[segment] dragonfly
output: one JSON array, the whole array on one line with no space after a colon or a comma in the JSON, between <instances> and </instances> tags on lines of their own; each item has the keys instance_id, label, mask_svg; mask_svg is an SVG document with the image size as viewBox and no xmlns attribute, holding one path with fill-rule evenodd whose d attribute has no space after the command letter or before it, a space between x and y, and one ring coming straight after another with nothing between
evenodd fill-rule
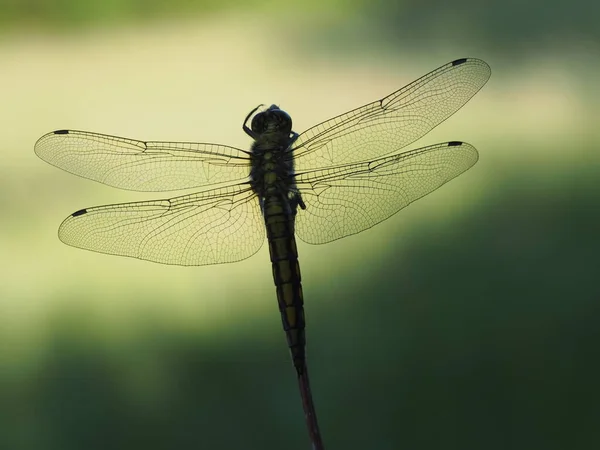
<instances>
[{"instance_id":1,"label":"dragonfly","mask_svg":"<svg viewBox=\"0 0 600 450\"><path fill-rule=\"evenodd\" d=\"M65 219L59 227L59 238L68 245L97 252L132 257L164 264L193 266L237 262L255 254L267 239L277 299L291 357L299 379L306 419L314 449L322 449L322 444L308 382L303 291L295 236L309 244L324 244L369 229L472 167L478 161L478 152L472 145L459 141L452 141L401 152L457 111L482 88L491 75L491 69L483 60L463 57L446 64L387 96L320 123L299 134L292 131L292 118L276 105L255 107L245 118L242 128L253 140L250 150L209 143L146 141L75 130L58 130L42 136L35 145L35 153L46 162L79 176L122 189L154 192L193 189L198 191L166 199L99 206L78 210Z\"/></svg>"}]
</instances>

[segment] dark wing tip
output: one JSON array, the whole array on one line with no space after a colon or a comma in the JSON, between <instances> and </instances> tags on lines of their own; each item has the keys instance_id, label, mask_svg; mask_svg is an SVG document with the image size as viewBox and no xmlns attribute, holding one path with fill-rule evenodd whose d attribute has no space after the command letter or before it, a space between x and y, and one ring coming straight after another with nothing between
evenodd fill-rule
<instances>
[{"instance_id":1,"label":"dark wing tip","mask_svg":"<svg viewBox=\"0 0 600 450\"><path fill-rule=\"evenodd\" d=\"M63 129L61 130L57 130L52 133L54 134L68 134L69 132L69 130Z\"/></svg>"},{"instance_id":2,"label":"dark wing tip","mask_svg":"<svg viewBox=\"0 0 600 450\"><path fill-rule=\"evenodd\" d=\"M71 216L74 217L80 216L87 213L87 209L82 209L73 213Z\"/></svg>"},{"instance_id":3,"label":"dark wing tip","mask_svg":"<svg viewBox=\"0 0 600 450\"><path fill-rule=\"evenodd\" d=\"M491 69L489 65L484 61L480 59L474 58L462 58L454 60L450 63L449 64L453 67L454 67L467 63L469 63L486 68L486 69L489 73L491 76ZM489 74L488 77L489 79Z\"/></svg>"},{"instance_id":4,"label":"dark wing tip","mask_svg":"<svg viewBox=\"0 0 600 450\"><path fill-rule=\"evenodd\" d=\"M452 142L448 142L448 146L460 146L464 143L460 141L450 141Z\"/></svg>"},{"instance_id":5,"label":"dark wing tip","mask_svg":"<svg viewBox=\"0 0 600 450\"><path fill-rule=\"evenodd\" d=\"M465 63L466 61L467 63L468 58L459 58L461 59L457 59L451 62L452 66L457 66Z\"/></svg>"}]
</instances>

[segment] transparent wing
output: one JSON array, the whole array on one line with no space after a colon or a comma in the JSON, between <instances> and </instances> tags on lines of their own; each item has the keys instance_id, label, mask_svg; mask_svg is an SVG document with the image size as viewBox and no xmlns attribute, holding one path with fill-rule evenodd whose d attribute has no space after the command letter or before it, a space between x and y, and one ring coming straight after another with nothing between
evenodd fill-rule
<instances>
[{"instance_id":1,"label":"transparent wing","mask_svg":"<svg viewBox=\"0 0 600 450\"><path fill-rule=\"evenodd\" d=\"M75 212L62 223L59 229L59 238L66 244L84 249L116 255L127 256L166 264L187 265L201 265L234 262L247 258L259 250L265 238L264 224L257 199L247 183L213 190L209 190L166 200L137 202L88 208Z\"/></svg>"},{"instance_id":2,"label":"transparent wing","mask_svg":"<svg viewBox=\"0 0 600 450\"><path fill-rule=\"evenodd\" d=\"M294 151L296 171L300 172L327 166L368 160L397 151L420 138L461 108L487 81L491 74L491 69L485 62L477 59L467 58L456 60L437 69L384 98L338 116L313 127L302 133L296 141Z\"/></svg>"},{"instance_id":3,"label":"transparent wing","mask_svg":"<svg viewBox=\"0 0 600 450\"><path fill-rule=\"evenodd\" d=\"M211 184L243 180L248 177L250 166L248 153L239 149L222 145L201 143L142 141L88 132L68 130L59 130L44 135L35 143L35 152L43 160L68 172L112 186L125 189L141 191L164 191L197 187Z\"/></svg>"},{"instance_id":4,"label":"transparent wing","mask_svg":"<svg viewBox=\"0 0 600 450\"><path fill-rule=\"evenodd\" d=\"M306 206L306 210L298 210L295 227L296 233L303 241L312 244L322 244L363 231L388 218L414 201L430 193L473 166L478 161L478 154L475 148L467 143L457 142L448 142L384 157L368 162L355 163L306 172L296 176L296 183Z\"/></svg>"}]
</instances>

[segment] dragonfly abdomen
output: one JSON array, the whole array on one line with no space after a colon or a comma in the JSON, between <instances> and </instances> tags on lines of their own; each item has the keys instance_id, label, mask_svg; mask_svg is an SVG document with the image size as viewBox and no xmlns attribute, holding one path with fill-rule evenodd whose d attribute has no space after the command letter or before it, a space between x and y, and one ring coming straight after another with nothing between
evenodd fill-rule
<instances>
[{"instance_id":1,"label":"dragonfly abdomen","mask_svg":"<svg viewBox=\"0 0 600 450\"><path fill-rule=\"evenodd\" d=\"M289 206L279 193L274 192L265 196L263 206L268 241L274 281L276 288L277 298L283 324L294 365L299 373L303 371L305 360L305 324L301 278L296 244L294 236L294 216Z\"/></svg>"}]
</instances>

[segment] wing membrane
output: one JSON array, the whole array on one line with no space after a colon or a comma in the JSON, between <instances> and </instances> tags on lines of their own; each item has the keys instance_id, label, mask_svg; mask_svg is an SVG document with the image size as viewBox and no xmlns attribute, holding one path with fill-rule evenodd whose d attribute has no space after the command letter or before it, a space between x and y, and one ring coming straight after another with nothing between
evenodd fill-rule
<instances>
[{"instance_id":1,"label":"wing membrane","mask_svg":"<svg viewBox=\"0 0 600 450\"><path fill-rule=\"evenodd\" d=\"M49 163L74 174L112 186L125 189L141 191L165 191L203 186L210 184L244 180L249 174L249 154L237 148L222 145L201 143L143 141L82 131L61 130L46 134L35 143L35 151L38 156Z\"/></svg>"},{"instance_id":2,"label":"wing membrane","mask_svg":"<svg viewBox=\"0 0 600 450\"><path fill-rule=\"evenodd\" d=\"M430 193L473 166L478 161L478 154L475 148L467 143L457 142L450 142L426 147L381 158L368 162L349 164L298 174L296 178L297 185L307 209L298 211L295 228L297 235L304 241L311 244L322 244L363 231L388 218L414 201Z\"/></svg>"},{"instance_id":3,"label":"wing membrane","mask_svg":"<svg viewBox=\"0 0 600 450\"><path fill-rule=\"evenodd\" d=\"M492 73L489 67L483 60L466 58L453 61L425 75L419 79L382 99L363 106L310 128L299 136L294 149L296 171L301 172L325 166L342 164L371 159L397 151L420 138L457 111L486 83Z\"/></svg>"},{"instance_id":4,"label":"wing membrane","mask_svg":"<svg viewBox=\"0 0 600 450\"><path fill-rule=\"evenodd\" d=\"M78 211L67 218L59 227L59 238L68 245L109 254L133 257L165 264L188 265L201 265L232 262L244 259L258 251L264 241L265 231L258 202L247 183L201 192L166 200L137 202L95 207Z\"/></svg>"}]
</instances>

